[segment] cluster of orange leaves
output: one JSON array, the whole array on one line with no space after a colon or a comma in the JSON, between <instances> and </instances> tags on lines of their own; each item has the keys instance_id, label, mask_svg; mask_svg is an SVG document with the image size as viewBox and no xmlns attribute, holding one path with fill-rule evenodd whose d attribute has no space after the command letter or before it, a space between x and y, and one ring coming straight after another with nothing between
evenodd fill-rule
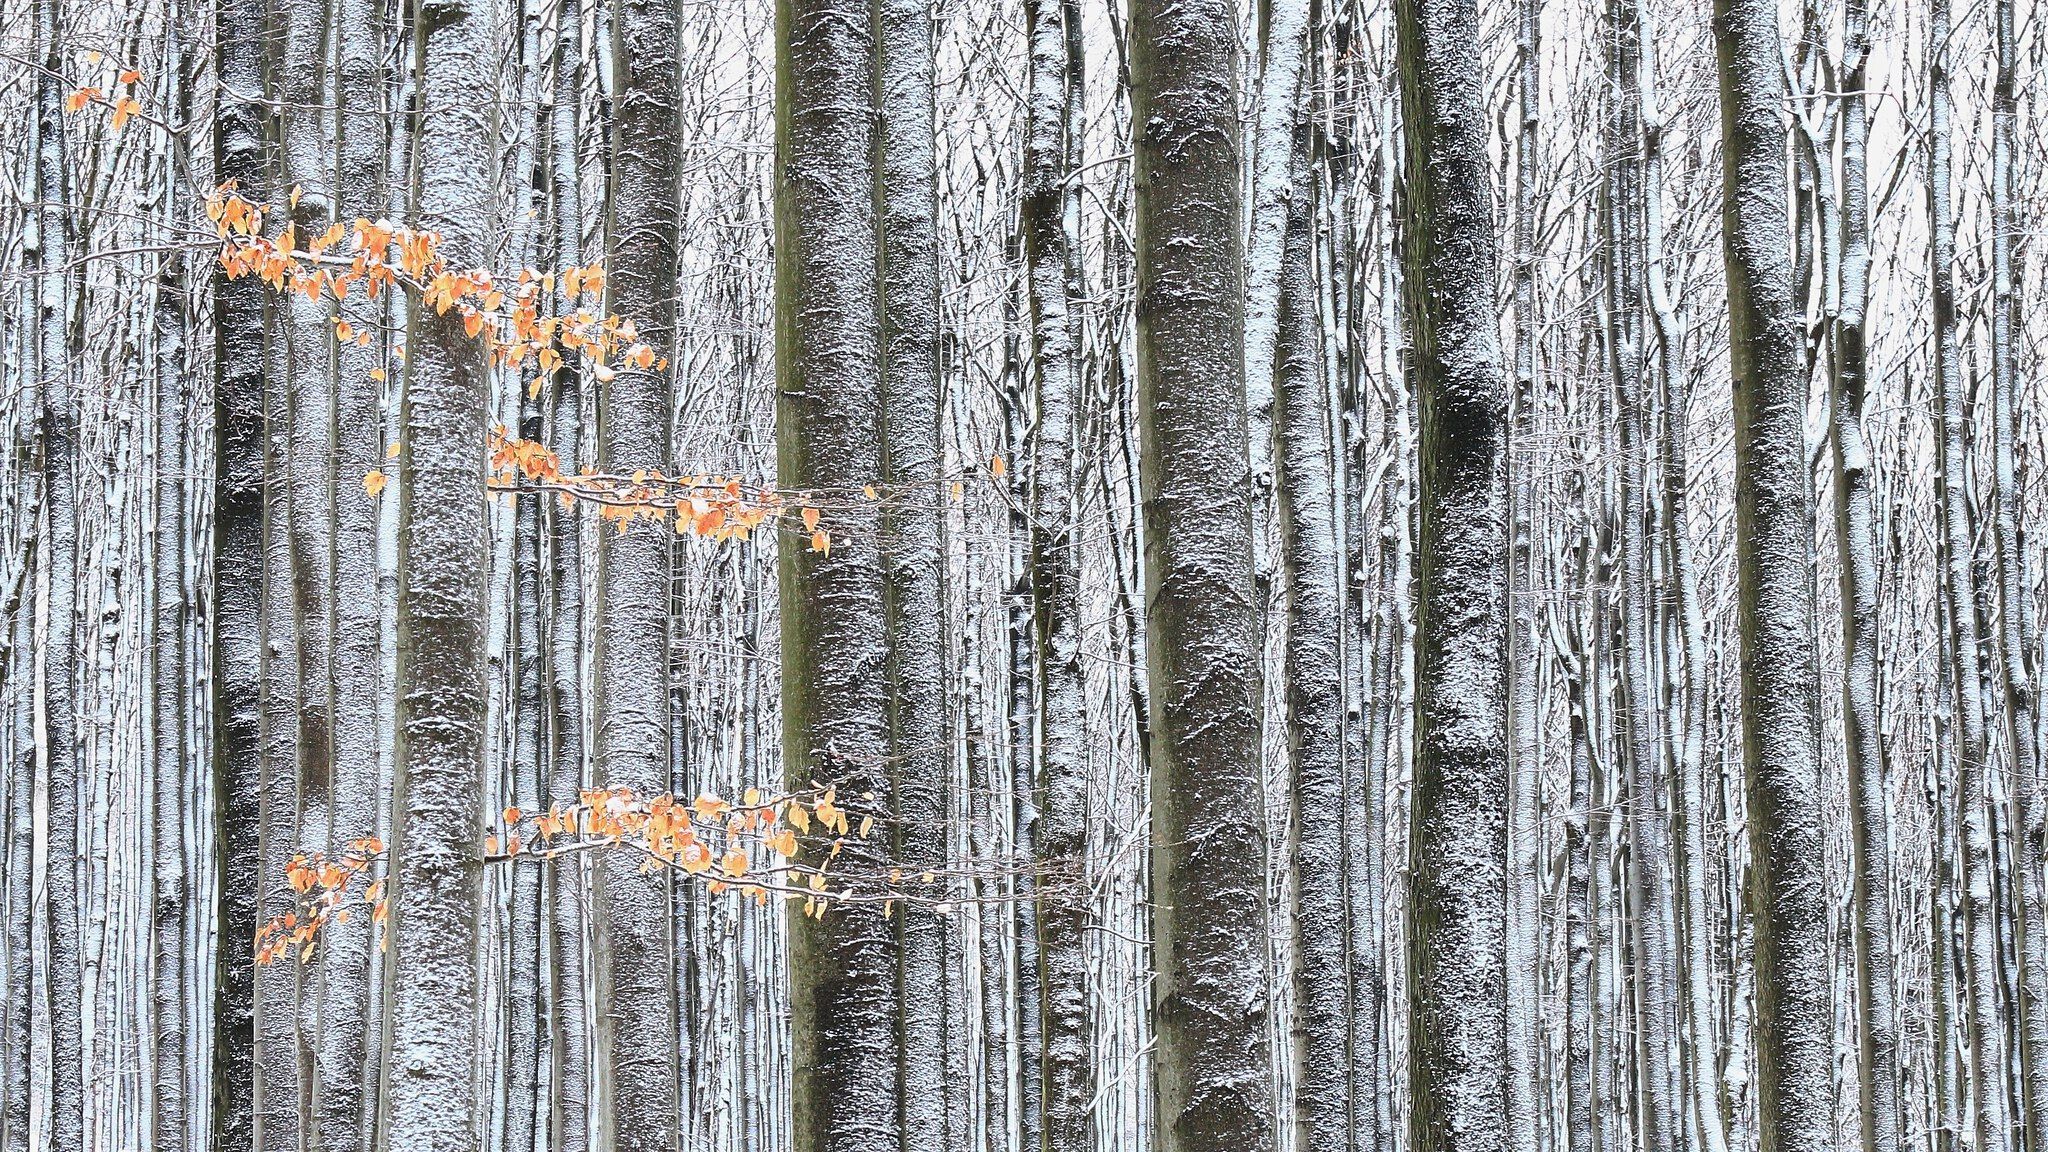
<instances>
[{"instance_id":1,"label":"cluster of orange leaves","mask_svg":"<svg viewBox=\"0 0 2048 1152\"><path fill-rule=\"evenodd\" d=\"M774 893L804 900L804 915L822 918L830 901L842 893L828 882L828 870L849 841L865 840L874 829L874 816L864 815L856 828L833 787L807 793L769 796L749 787L737 803L706 793L686 802L668 794L648 797L626 787L584 790L577 803L530 814L517 807L504 809L501 826L485 836L480 852L486 864L551 859L582 851L620 851L639 854L642 873L670 870L706 884L712 895L734 890L764 906ZM352 841L340 854L312 851L295 854L285 873L294 898L292 909L269 918L256 932L257 964L264 965L295 954L301 963L311 960L321 928L349 919L348 896L358 880L376 874L389 862L386 846L373 836ZM380 928L388 916L384 877L370 878L361 896Z\"/></svg>"},{"instance_id":2,"label":"cluster of orange leaves","mask_svg":"<svg viewBox=\"0 0 2048 1152\"><path fill-rule=\"evenodd\" d=\"M514 437L501 425L490 433L489 485L496 491L535 489L555 492L564 508L580 500L593 504L601 518L623 533L638 519L672 523L676 535L692 534L718 540L746 540L754 531L795 518L814 551L830 552L831 535L820 526L820 513L816 507L792 505L772 488L750 487L735 477L686 475L671 477L658 470L637 470L630 474L607 474L586 469L572 474L563 471L558 455L541 442Z\"/></svg>"},{"instance_id":3,"label":"cluster of orange leaves","mask_svg":"<svg viewBox=\"0 0 2048 1152\"><path fill-rule=\"evenodd\" d=\"M73 90L65 97L64 108L67 113L78 113L95 103L112 109L111 126L114 131L120 131L133 116L143 111L143 105L131 95L142 80L142 74L134 68L119 68L116 80L104 89L98 85L85 85ZM84 54L87 65L99 65L103 60L102 54L96 51L89 51Z\"/></svg>"},{"instance_id":4,"label":"cluster of orange leaves","mask_svg":"<svg viewBox=\"0 0 2048 1152\"><path fill-rule=\"evenodd\" d=\"M335 221L317 235L301 236L289 220L274 239L264 233L269 211L245 198L231 181L210 194L205 211L223 244L219 259L230 279L254 274L280 294L298 293L311 302L330 294L339 309L359 285L373 301L386 289L410 289L437 315L455 314L469 337L480 341L496 364L509 369L538 368L530 388L537 395L543 376L562 368L566 357L580 357L597 380L609 382L621 367L665 372L669 362L639 338L631 319L602 313L587 302L602 299L606 274L601 264L569 269L559 274L528 268L507 279L485 269L455 268L442 256L442 235L387 220ZM337 338L367 346L372 335L336 316ZM566 311L552 311L558 278ZM296 209L302 191L293 189L288 206ZM402 343L394 353L403 360Z\"/></svg>"},{"instance_id":5,"label":"cluster of orange leaves","mask_svg":"<svg viewBox=\"0 0 2048 1152\"><path fill-rule=\"evenodd\" d=\"M346 923L352 912L342 903L351 883L385 855L385 844L374 836L352 840L341 853L333 855L323 851L296 853L286 868L286 879L296 899L293 910L273 917L260 926L255 936L256 962L261 966L295 953L302 963L311 959L319 931L330 923ZM382 878L370 882L363 895L374 922L381 927L389 912Z\"/></svg>"},{"instance_id":6,"label":"cluster of orange leaves","mask_svg":"<svg viewBox=\"0 0 2048 1152\"><path fill-rule=\"evenodd\" d=\"M301 237L289 222L274 240L264 234L268 211L238 194L231 182L209 196L206 212L223 244L219 259L230 280L253 274L280 294L296 293L311 301L334 298L336 339L366 347L373 341L370 326L350 323L339 311L359 285L372 301L388 289L415 291L424 307L459 317L469 338L479 340L497 364L510 370L536 369L528 391L537 396L544 379L576 356L599 382L609 382L620 368L665 372L669 362L641 340L630 318L599 313L583 301L602 297L607 277L602 263L570 268L558 274L525 268L508 284L487 270L453 268L443 259L440 235L384 220L357 219L350 228L336 221L317 236ZM501 426L490 434L490 485L498 491L537 489L555 492L566 506L582 498L623 533L637 519L673 523L676 533L745 540L752 532L794 516L813 550L829 552L831 539L814 507L792 507L770 488L751 488L734 477L667 476L656 470L616 476L587 470L567 474L555 453L539 442L513 437ZM364 475L365 488L374 498L386 487L389 478L378 468ZM564 314L548 311L559 281L563 299L578 305ZM400 342L393 353L401 363L406 351ZM381 367L370 374L380 382L388 375Z\"/></svg>"}]
</instances>

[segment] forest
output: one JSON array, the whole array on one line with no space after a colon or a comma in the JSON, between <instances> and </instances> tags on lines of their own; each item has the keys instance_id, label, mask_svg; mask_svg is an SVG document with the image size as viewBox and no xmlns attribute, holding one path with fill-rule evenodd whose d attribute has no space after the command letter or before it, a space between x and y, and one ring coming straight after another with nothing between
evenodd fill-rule
<instances>
[{"instance_id":1,"label":"forest","mask_svg":"<svg viewBox=\"0 0 2048 1152\"><path fill-rule=\"evenodd\" d=\"M0 0L0 1152L2048 1152L2048 723L2038 702L2048 558L2048 277L2048 4L2018 0Z\"/></svg>"}]
</instances>

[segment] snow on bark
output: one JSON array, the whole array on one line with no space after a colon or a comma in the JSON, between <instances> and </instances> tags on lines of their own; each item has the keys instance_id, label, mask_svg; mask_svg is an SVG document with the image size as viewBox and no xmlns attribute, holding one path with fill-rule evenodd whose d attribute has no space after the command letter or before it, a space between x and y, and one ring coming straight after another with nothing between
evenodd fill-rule
<instances>
[{"instance_id":1,"label":"snow on bark","mask_svg":"<svg viewBox=\"0 0 2048 1152\"><path fill-rule=\"evenodd\" d=\"M1160 1152L1270 1149L1275 1138L1269 1039L1267 914L1260 747L1261 697L1244 388L1242 206L1235 7L1217 0L1137 0L1130 7L1129 37L1137 262L1137 391L1151 733L1153 1022L1156 1031L1154 1147Z\"/></svg>"},{"instance_id":2,"label":"snow on bark","mask_svg":"<svg viewBox=\"0 0 2048 1152\"><path fill-rule=\"evenodd\" d=\"M680 239L679 70L676 6L666 0L620 0L611 7L614 91L605 225L609 264L607 311L631 319L642 341L664 360L674 353ZM631 855L605 854L596 863L598 1049L607 1073L600 1083L600 1124L605 1139L626 1152L654 1152L675 1147L680 1121L671 881L667 872L645 873ZM595 605L595 757L598 783L656 795L671 788L669 669L674 537L665 522L641 522L625 532L599 532ZM597 384L599 469L614 473L672 471L673 372L620 365L614 379Z\"/></svg>"},{"instance_id":3,"label":"snow on bark","mask_svg":"<svg viewBox=\"0 0 2048 1152\"><path fill-rule=\"evenodd\" d=\"M890 740L897 862L907 876L939 871L946 865L946 715L940 485L940 338L933 18L929 0L887 0L875 8L878 211L880 235L881 477L897 498L882 508L880 542L885 558ZM919 1150L939 1145L954 1092L945 1075L946 940L954 921L939 914L929 900L904 903L898 923L901 1005L900 1114L904 1149Z\"/></svg>"},{"instance_id":4,"label":"snow on bark","mask_svg":"<svg viewBox=\"0 0 2048 1152\"><path fill-rule=\"evenodd\" d=\"M1408 180L1403 252L1414 375L1419 402L1418 461L1416 756L1411 806L1408 953L1410 1140L1415 1152L1496 1152L1505 1147L1507 815L1510 797L1506 717L1508 510L1505 467L1507 389L1493 298L1496 268L1476 6L1468 0L1406 0L1396 8Z\"/></svg>"},{"instance_id":5,"label":"snow on bark","mask_svg":"<svg viewBox=\"0 0 2048 1152\"><path fill-rule=\"evenodd\" d=\"M1282 580L1287 620L1283 673L1291 802L1294 882L1291 915L1294 1024L1290 1040L1296 1149L1341 1152L1354 1142L1348 1025L1353 1009L1347 950L1349 899L1346 885L1344 627L1335 437L1323 371L1314 250L1312 124L1298 95L1289 114L1290 184L1286 191L1276 348L1271 380L1277 415L1273 429Z\"/></svg>"},{"instance_id":6,"label":"snow on bark","mask_svg":"<svg viewBox=\"0 0 2048 1152\"><path fill-rule=\"evenodd\" d=\"M871 105L875 89L875 43L868 4L839 0L782 0L777 9L777 152L775 197L777 426L780 484L799 493L857 493L883 475L879 263L880 243ZM886 578L874 503L847 499L833 511L829 552L786 540L780 551L784 771L790 786L832 785L849 802L889 793L888 640L884 609ZM822 919L793 915L790 927L793 1152L865 1152L896 1146L900 1138L896 929L877 904L830 907ZM883 854L870 845L849 845L838 868L853 871L878 865Z\"/></svg>"},{"instance_id":7,"label":"snow on bark","mask_svg":"<svg viewBox=\"0 0 2048 1152\"><path fill-rule=\"evenodd\" d=\"M465 335L459 315L416 308L402 422L398 655L399 739L392 836L391 975L386 1146L411 1152L475 1152L482 1124L476 1048L486 682L483 617L487 583L484 453L489 376L482 346ZM417 63L419 98L417 219L443 237L442 251L457 268L485 265L494 237L492 112L473 98L475 79L490 68L498 13L492 0L437 0L421 10Z\"/></svg>"},{"instance_id":8,"label":"snow on bark","mask_svg":"<svg viewBox=\"0 0 2048 1152\"><path fill-rule=\"evenodd\" d=\"M1729 300L1735 436L1736 543L1741 661L1742 744L1751 854L1760 1139L1763 1152L1817 1152L1831 1146L1832 1024L1820 785L1811 557L1814 509L1803 424L1808 386L1787 238L1785 131L1781 116L1788 95L1777 6L1764 0L1716 0L1713 13L1723 141L1723 236Z\"/></svg>"},{"instance_id":9,"label":"snow on bark","mask_svg":"<svg viewBox=\"0 0 2048 1152\"><path fill-rule=\"evenodd\" d=\"M1081 548L1076 507L1083 466L1075 438L1082 396L1074 299L1079 262L1076 241L1079 187L1073 178L1080 153L1082 72L1081 12L1073 0L1029 0L1024 9L1027 52L1024 161L1020 212L1030 314L1036 419L1029 444L1030 568L1039 738L1028 783L1035 813L1035 934L1039 959L1039 1051L1024 1054L1038 1064L1045 1152L1084 1152L1092 1146L1095 1085L1085 932L1091 916L1086 867L1088 788L1086 681L1081 664Z\"/></svg>"}]
</instances>

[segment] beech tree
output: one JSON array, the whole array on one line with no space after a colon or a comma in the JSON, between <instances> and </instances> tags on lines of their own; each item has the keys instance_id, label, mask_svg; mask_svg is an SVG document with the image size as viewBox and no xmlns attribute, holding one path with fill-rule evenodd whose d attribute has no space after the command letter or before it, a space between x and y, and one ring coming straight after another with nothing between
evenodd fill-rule
<instances>
[{"instance_id":1,"label":"beech tree","mask_svg":"<svg viewBox=\"0 0 2048 1152\"><path fill-rule=\"evenodd\" d=\"M1 23L0 457L0 1149L613 1149L1081 1152L1095 1148L1871 1149L2033 1149L2043 1129L2039 628L2042 425L2032 221L2048 201L2032 8L1583 0L1124 4L1082 0L304 3L26 0Z\"/></svg>"}]
</instances>

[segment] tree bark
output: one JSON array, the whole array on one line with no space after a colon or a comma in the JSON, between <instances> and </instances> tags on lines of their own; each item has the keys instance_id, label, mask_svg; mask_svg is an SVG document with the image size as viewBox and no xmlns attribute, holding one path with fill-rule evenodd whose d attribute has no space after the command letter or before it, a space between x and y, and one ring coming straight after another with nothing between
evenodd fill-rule
<instances>
[{"instance_id":1,"label":"tree bark","mask_svg":"<svg viewBox=\"0 0 2048 1152\"><path fill-rule=\"evenodd\" d=\"M1089 796L1086 681L1081 662L1082 599L1078 496L1084 472L1076 434L1084 391L1077 345L1078 229L1083 67L1081 12L1075 0L1027 0L1024 11L1027 52L1024 162L1020 212L1030 311L1035 422L1029 446L1031 587L1040 736L1029 783L1038 820L1034 839L1040 1047L1025 1057L1039 1062L1044 1152L1084 1152L1093 1146L1092 1104L1095 1091L1085 932L1092 915L1086 860Z\"/></svg>"},{"instance_id":2,"label":"tree bark","mask_svg":"<svg viewBox=\"0 0 2048 1152\"><path fill-rule=\"evenodd\" d=\"M263 379L269 309L265 286L253 276L231 281L214 269L214 509L211 653L214 753L212 766L216 809L217 944L213 1033L212 1128L216 1147L236 1149L254 1147L254 938L261 907L260 831L261 612L264 478ZM216 0L214 70L222 97L214 118L214 169L217 180L235 183L241 196L262 204L271 184L263 101L265 0Z\"/></svg>"},{"instance_id":3,"label":"tree bark","mask_svg":"<svg viewBox=\"0 0 2048 1152\"><path fill-rule=\"evenodd\" d=\"M2016 469L2017 414L2022 398L2016 341L2024 341L2016 284L2015 249L2024 235L2018 211L2018 41L2012 0L1996 0L1992 7L1996 64L1992 96L1991 231L1991 320L1993 507L1994 564L1998 586L2000 675L2005 731L2015 798L2015 844L2020 978L2017 1003L2021 1106L2030 1150L2048 1150L2048 781L2044 781L2036 731L2035 650L2027 598L2030 579L2023 544Z\"/></svg>"},{"instance_id":4,"label":"tree bark","mask_svg":"<svg viewBox=\"0 0 2048 1152\"><path fill-rule=\"evenodd\" d=\"M780 484L814 501L858 493L883 475L879 230L871 105L874 93L876 48L868 3L845 0L780 0L777 9L776 311L777 432ZM784 540L780 553L784 769L791 788L832 785L848 801L889 792L888 636L883 608L887 581L874 503L848 498L833 508L830 550L811 550L799 539ZM878 904L828 906L820 916L798 916L790 923L792 1142L794 1152L865 1152L898 1145L900 1138L896 931ZM834 868L843 873L880 867L887 852L874 844L849 844Z\"/></svg>"},{"instance_id":5,"label":"tree bark","mask_svg":"<svg viewBox=\"0 0 2048 1152\"><path fill-rule=\"evenodd\" d=\"M881 0L875 10L875 103L882 116L875 136L880 254L879 302L881 353L881 477L894 498L883 507L880 526L885 568L890 750L896 818L894 853L906 877L943 869L947 850L945 642L942 602L939 292L933 17L929 0ZM899 1120L905 1152L941 1144L950 1096L945 1074L945 947L952 922L938 913L928 887L901 907L898 923L901 1067Z\"/></svg>"},{"instance_id":6,"label":"tree bark","mask_svg":"<svg viewBox=\"0 0 2048 1152\"><path fill-rule=\"evenodd\" d=\"M1933 312L1937 433L1937 488L1941 533L1937 541L1947 600L1949 669L1955 709L1957 767L1954 802L1960 815L1962 877L1960 992L1964 1011L1958 1024L1967 1053L1968 1086L1980 1149L2002 1148L2009 1135L2005 1091L2004 1026L1997 1009L1999 970L1990 819L1989 750L1981 643L1982 606L1977 594L1969 455L1965 435L1967 415L1958 341L1954 280L1955 224L1952 197L1950 54L1951 21L1948 0L1930 0L1929 11L1930 280Z\"/></svg>"},{"instance_id":7,"label":"tree bark","mask_svg":"<svg viewBox=\"0 0 2048 1152\"><path fill-rule=\"evenodd\" d=\"M1507 389L1493 298L1496 270L1477 6L1469 0L1404 0L1396 9L1408 180L1403 245L1414 381L1420 404L1418 463L1416 754L1411 802L1408 952L1410 1145L1414 1152L1498 1152L1505 1147L1507 820L1510 799L1507 731L1508 506L1506 476Z\"/></svg>"},{"instance_id":8,"label":"tree bark","mask_svg":"<svg viewBox=\"0 0 2048 1152\"><path fill-rule=\"evenodd\" d=\"M1880 711L1878 539L1869 443L1865 431L1868 394L1866 315L1870 255L1866 152L1869 115L1864 87L1868 48L1868 14L1863 0L1846 0L1844 11L1839 202L1841 215L1839 307L1832 324L1831 437L1835 468L1834 494L1844 658L1844 742L1852 796L1850 810L1858 1099L1863 1152L1892 1152L1898 1145L1897 1031L1892 994L1894 961L1891 939L1891 827Z\"/></svg>"},{"instance_id":9,"label":"tree bark","mask_svg":"<svg viewBox=\"0 0 2048 1152\"><path fill-rule=\"evenodd\" d=\"M1830 1145L1831 1023L1819 771L1812 583L1806 567L1812 544L1812 497L1803 426L1807 384L1786 236L1784 127L1780 118L1787 94L1777 8L1764 0L1715 0L1713 23L1719 73L1723 150L1723 231L1730 304L1735 416L1737 539L1744 773L1753 866L1750 896L1754 917L1759 1133L1763 1152L1816 1152Z\"/></svg>"},{"instance_id":10,"label":"tree bark","mask_svg":"<svg viewBox=\"0 0 2048 1152\"><path fill-rule=\"evenodd\" d=\"M390 917L392 979L386 1145L411 1152L475 1152L483 1119L475 1043L480 977L477 942L482 884L481 840L486 690L484 607L488 584L484 460L489 372L483 345L465 334L460 313L415 306L402 424L398 629L399 720ZM421 105L416 146L422 179L417 196L418 225L441 234L443 255L456 269L482 267L493 236L494 113L473 98L475 77L486 74L495 50L496 7L491 0L438 0L419 12L415 61Z\"/></svg>"},{"instance_id":11,"label":"tree bark","mask_svg":"<svg viewBox=\"0 0 2048 1152\"><path fill-rule=\"evenodd\" d=\"M33 1028L48 1039L50 1096L43 1133L53 1152L79 1152L86 1142L86 1076L83 1019L94 1007L83 1002L82 957L87 932L78 718L78 597L81 583L76 465L78 450L75 339L70 313L83 284L73 260L70 154L61 107L66 59L62 0L38 0L33 6L33 54L39 55L34 88L34 183L36 204L23 254L35 297L34 373L37 388L31 396L44 518L36 682L40 693L39 770L45 815L42 1011Z\"/></svg>"},{"instance_id":12,"label":"tree bark","mask_svg":"<svg viewBox=\"0 0 2048 1152\"><path fill-rule=\"evenodd\" d=\"M607 311L635 324L639 339L665 360L674 350L680 243L680 150L677 12L673 0L618 0L612 7L613 108L605 224L609 267ZM598 1051L608 1073L600 1082L600 1141L624 1152L657 1152L677 1146L680 1115L670 873L644 873L633 854L605 853L596 862ZM673 534L662 521L628 521L628 531L599 531L595 615L595 769L601 786L631 788L650 798L671 788L669 677ZM671 370L620 365L611 380L597 383L598 468L613 474L661 473L673 466L670 430L674 418Z\"/></svg>"},{"instance_id":13,"label":"tree bark","mask_svg":"<svg viewBox=\"0 0 2048 1152\"><path fill-rule=\"evenodd\" d=\"M1156 1152L1271 1149L1274 1138L1267 995L1266 904L1260 746L1260 675L1244 384L1242 219L1235 7L1219 0L1133 0L1128 28L1137 252L1137 386L1151 738L1152 948Z\"/></svg>"},{"instance_id":14,"label":"tree bark","mask_svg":"<svg viewBox=\"0 0 2048 1152\"><path fill-rule=\"evenodd\" d=\"M1287 625L1283 666L1294 879L1291 918L1294 1017L1290 1048L1296 1149L1340 1152L1353 1146L1353 1103L1348 1030L1354 1004L1348 963L1345 797L1345 625L1332 410L1325 384L1314 256L1313 125L1298 93L1291 114L1290 182L1283 199L1286 225L1280 255L1278 324L1271 378L1277 416L1273 428L1282 579Z\"/></svg>"}]
</instances>

